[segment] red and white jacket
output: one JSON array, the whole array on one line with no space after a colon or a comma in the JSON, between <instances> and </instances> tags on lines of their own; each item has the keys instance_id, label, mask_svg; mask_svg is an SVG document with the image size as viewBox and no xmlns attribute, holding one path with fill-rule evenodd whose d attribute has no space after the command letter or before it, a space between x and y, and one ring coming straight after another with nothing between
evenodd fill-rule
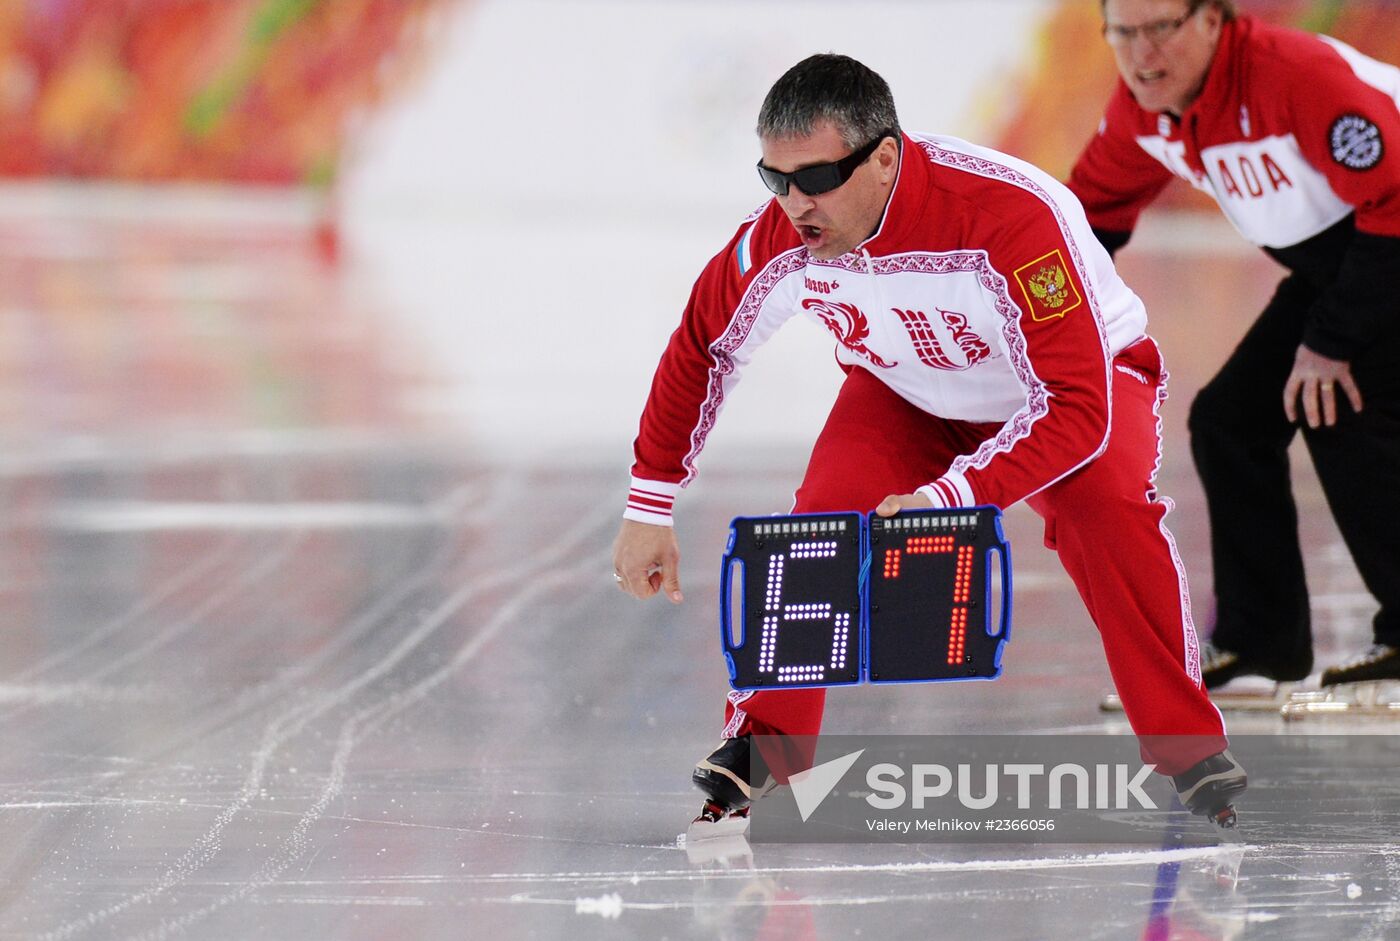
<instances>
[{"instance_id":1,"label":"red and white jacket","mask_svg":"<svg viewBox=\"0 0 1400 941\"><path fill-rule=\"evenodd\" d=\"M1331 38L1274 26L1243 16L1226 24L1200 96L1180 116L1143 110L1121 79L1098 130L1076 163L1068 183L1111 251L1125 242L1141 212L1175 175L1212 196L1239 232L1323 293L1311 313L1303 342L1324 355L1348 359L1400 320L1389 286L1400 257L1400 153L1400 69L1378 62Z\"/></svg>"},{"instance_id":2,"label":"red and white jacket","mask_svg":"<svg viewBox=\"0 0 1400 941\"><path fill-rule=\"evenodd\" d=\"M756 349L793 315L801 314L833 333L842 368L865 368L910 403L931 414L953 420L1000 423L1000 430L972 453L959 457L945 475L921 488L937 506L1012 505L1102 454L1110 424L1109 392L1112 357L1144 336L1146 317L1142 303L1122 282L1073 195L1050 175L1014 158L954 138L904 136L895 185L879 229L851 253L826 261L811 258L775 199L750 216L698 277L681 323L660 360L637 436L627 519L669 526L674 497L695 476L695 461L733 386Z\"/></svg>"}]
</instances>

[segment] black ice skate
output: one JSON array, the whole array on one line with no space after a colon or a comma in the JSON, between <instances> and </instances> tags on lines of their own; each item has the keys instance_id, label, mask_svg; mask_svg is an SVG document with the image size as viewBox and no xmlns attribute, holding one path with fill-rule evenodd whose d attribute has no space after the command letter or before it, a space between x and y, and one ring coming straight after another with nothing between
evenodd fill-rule
<instances>
[{"instance_id":1,"label":"black ice skate","mask_svg":"<svg viewBox=\"0 0 1400 941\"><path fill-rule=\"evenodd\" d=\"M1234 830L1237 820L1233 800L1247 788L1247 773L1226 749L1202 760L1183 773L1172 777L1173 784L1183 805L1193 814L1204 816L1223 830Z\"/></svg>"},{"instance_id":2,"label":"black ice skate","mask_svg":"<svg viewBox=\"0 0 1400 941\"><path fill-rule=\"evenodd\" d=\"M704 805L688 830L687 841L742 834L747 828L750 804L770 792L777 784L757 750L752 748L750 735L723 741L710 755L698 762L692 774L692 782L707 796Z\"/></svg>"},{"instance_id":3,"label":"black ice skate","mask_svg":"<svg viewBox=\"0 0 1400 941\"><path fill-rule=\"evenodd\" d=\"M1359 656L1338 666L1327 669L1322 674L1321 683L1324 687L1348 683L1371 682L1386 680L1400 680L1400 647L1383 644L1375 644Z\"/></svg>"},{"instance_id":4,"label":"black ice skate","mask_svg":"<svg viewBox=\"0 0 1400 941\"><path fill-rule=\"evenodd\" d=\"M1199 644L1202 683L1214 704L1223 711L1278 713L1291 699L1299 686L1295 681L1305 679L1311 668L1311 660L1281 668L1244 659L1237 652L1221 649L1207 639ZM1108 694L1100 702L1101 712L1123 712L1122 700L1115 694Z\"/></svg>"},{"instance_id":5,"label":"black ice skate","mask_svg":"<svg viewBox=\"0 0 1400 941\"><path fill-rule=\"evenodd\" d=\"M1238 652L1226 650L1217 646L1210 640L1201 642L1199 651L1203 684L1207 690L1214 691L1238 677L1261 677L1281 684L1305 679L1313 668L1310 654L1302 661L1288 664L1268 663L1243 656Z\"/></svg>"}]
</instances>

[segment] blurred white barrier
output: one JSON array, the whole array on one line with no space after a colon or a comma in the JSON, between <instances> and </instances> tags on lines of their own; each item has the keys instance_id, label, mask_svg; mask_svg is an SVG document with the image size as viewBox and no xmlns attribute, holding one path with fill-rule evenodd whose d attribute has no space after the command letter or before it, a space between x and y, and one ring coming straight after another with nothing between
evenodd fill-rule
<instances>
[{"instance_id":1,"label":"blurred white barrier","mask_svg":"<svg viewBox=\"0 0 1400 941\"><path fill-rule=\"evenodd\" d=\"M752 127L765 90L787 67L814 51L841 51L862 59L890 80L906 127L976 136L1010 106L1015 80L1046 4L1043 0L886 0L875 2L560 0L502 0L465 7L444 29L434 68L408 97L366 129L342 193L350 242L385 303L429 335L460 383L444 400L423 405L461 417L468 432L504 451L596 453L624 466L651 371L699 270L746 213L767 197L752 168L758 154ZM813 438L840 376L831 359L830 342L807 324L794 322L759 355L711 441L704 465L729 448L747 451L762 441L785 447Z\"/></svg>"}]
</instances>

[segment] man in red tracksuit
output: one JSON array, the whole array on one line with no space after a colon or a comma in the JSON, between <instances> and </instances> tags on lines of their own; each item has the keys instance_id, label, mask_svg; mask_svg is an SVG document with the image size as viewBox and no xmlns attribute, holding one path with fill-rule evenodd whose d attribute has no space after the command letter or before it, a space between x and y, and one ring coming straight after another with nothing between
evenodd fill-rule
<instances>
[{"instance_id":1,"label":"man in red tracksuit","mask_svg":"<svg viewBox=\"0 0 1400 941\"><path fill-rule=\"evenodd\" d=\"M846 379L813 451L793 512L969 506L1027 501L1045 519L1045 542L1057 551L1101 633L1110 669L1146 758L1171 776L1194 812L1217 815L1245 785L1244 772L1227 752L1222 719L1201 688L1186 582L1153 480L1160 458L1158 410L1165 376L1140 300L1122 283L1071 193L1047 174L1019 160L957 139L903 134L884 79L845 56L818 54L793 67L771 88L759 117L760 175L775 197L745 221L703 271L657 369L636 440L631 493L613 556L618 585L641 599L659 592L681 601L671 508L743 366L780 324L800 313L833 335ZM769 780L748 773L751 734L814 736L821 726L825 689L730 693L722 743L694 772L715 816L743 809Z\"/></svg>"},{"instance_id":2,"label":"man in red tracksuit","mask_svg":"<svg viewBox=\"0 0 1400 941\"><path fill-rule=\"evenodd\" d=\"M1400 71L1327 37L1276 27L1236 14L1229 0L1105 0L1105 31L1122 76L1100 127L1075 165L1070 182L1100 240L1112 251L1126 243L1140 213L1176 175L1213 196L1237 230L1289 270L1264 310L1216 377L1200 392L1189 413L1192 449L1210 509L1216 612L1213 634L1202 647L1203 682L1212 689L1243 673L1293 681L1309 675L1313 662L1310 614L1286 449L1300 428L1335 520L1368 589L1381 603L1373 622L1374 645L1352 661L1323 672L1323 685L1400 677L1400 312L1392 285L1400 270L1400 128Z\"/></svg>"}]
</instances>

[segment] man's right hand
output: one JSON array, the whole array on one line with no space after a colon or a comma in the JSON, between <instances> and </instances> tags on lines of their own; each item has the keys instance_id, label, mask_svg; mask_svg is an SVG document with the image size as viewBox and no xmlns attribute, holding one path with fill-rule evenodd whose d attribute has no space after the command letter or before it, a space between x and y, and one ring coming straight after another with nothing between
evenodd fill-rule
<instances>
[{"instance_id":1,"label":"man's right hand","mask_svg":"<svg viewBox=\"0 0 1400 941\"><path fill-rule=\"evenodd\" d=\"M614 544L614 568L619 589L640 599L645 599L662 590L674 604L683 601L679 580L679 550L673 527L624 520Z\"/></svg>"},{"instance_id":2,"label":"man's right hand","mask_svg":"<svg viewBox=\"0 0 1400 941\"><path fill-rule=\"evenodd\" d=\"M1296 423L1299 418L1298 400L1302 401L1302 414L1310 428L1335 425L1337 418L1337 404L1336 387L1340 386L1355 412L1360 412L1363 406L1361 393L1351 373L1348 361L1332 359L1316 352L1300 343L1295 356L1295 364L1286 382L1283 394L1284 411L1289 423Z\"/></svg>"}]
</instances>

